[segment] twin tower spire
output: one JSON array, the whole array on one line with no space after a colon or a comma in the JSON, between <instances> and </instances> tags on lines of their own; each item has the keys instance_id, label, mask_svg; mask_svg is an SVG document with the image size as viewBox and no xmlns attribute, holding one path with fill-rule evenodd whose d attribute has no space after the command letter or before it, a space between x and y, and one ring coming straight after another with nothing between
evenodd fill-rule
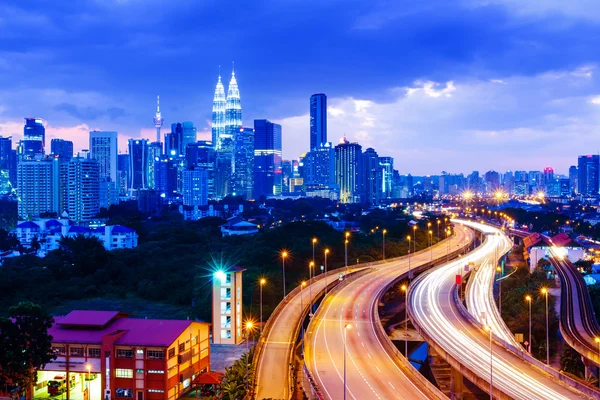
<instances>
[{"instance_id":1,"label":"twin tower spire","mask_svg":"<svg viewBox=\"0 0 600 400\"><path fill-rule=\"evenodd\" d=\"M238 132L242 125L242 113L239 88L237 82L233 69L226 97L220 74L219 75L214 95L212 111L212 139L213 145L217 151L227 151L227 149L232 143L235 133Z\"/></svg>"}]
</instances>

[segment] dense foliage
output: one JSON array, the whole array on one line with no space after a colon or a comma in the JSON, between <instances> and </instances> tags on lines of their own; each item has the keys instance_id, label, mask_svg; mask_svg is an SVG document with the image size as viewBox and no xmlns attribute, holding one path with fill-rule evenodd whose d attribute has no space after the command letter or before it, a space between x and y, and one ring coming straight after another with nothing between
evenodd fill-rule
<instances>
[{"instance_id":1,"label":"dense foliage","mask_svg":"<svg viewBox=\"0 0 600 400\"><path fill-rule=\"evenodd\" d=\"M18 389L21 393L35 383L37 379L37 371L55 358L51 350L51 338L46 331L52 326L53 320L40 306L30 303L20 303L8 309L8 317L0 317L0 393L4 390Z\"/></svg>"},{"instance_id":2,"label":"dense foliage","mask_svg":"<svg viewBox=\"0 0 600 400\"><path fill-rule=\"evenodd\" d=\"M244 294L245 312L257 317L259 305L258 277L266 277L267 283L263 289L265 319L283 296L281 250L290 252L285 265L288 292L308 276L308 265L312 257L312 237L319 238L315 249L316 273L320 273L320 266L324 264L324 248L329 248L328 269L344 266L344 232L337 231L324 222L299 221L263 229L258 235L250 236L222 237L219 227L225 221L219 218L207 218L197 221L183 221L179 214L168 211L152 220L131 212L127 217L122 214L111 216L111 223L119 222L136 228L141 235L138 248L106 251L98 240L84 237L66 238L61 241L60 248L51 252L44 258L28 255L7 259L0 270L0 313L16 302L24 300L33 301L52 310L67 303L71 308L80 308L79 302L88 299L110 299L140 304L153 302L176 307L181 313L151 316L158 317L210 319L211 274L217 269L237 265L246 268L244 275ZM386 257L390 258L407 253L406 235L412 232L399 212L378 210L366 216L359 215L355 218L369 232L365 234L354 233L349 237L348 254L349 264L382 259L382 230L386 229ZM426 247L429 237L423 225L417 231L417 249ZM297 203L294 207L309 208ZM433 242L438 234L434 231Z\"/></svg>"}]
</instances>

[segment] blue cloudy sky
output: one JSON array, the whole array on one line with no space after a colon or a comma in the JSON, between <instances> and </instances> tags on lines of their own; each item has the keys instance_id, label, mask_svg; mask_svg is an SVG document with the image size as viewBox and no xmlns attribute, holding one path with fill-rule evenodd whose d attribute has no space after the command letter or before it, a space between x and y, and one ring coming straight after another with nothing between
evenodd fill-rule
<instances>
[{"instance_id":1,"label":"blue cloudy sky","mask_svg":"<svg viewBox=\"0 0 600 400\"><path fill-rule=\"evenodd\" d=\"M160 94L165 124L189 119L195 122L202 138L209 137L211 104L219 66L226 81L234 59L242 100L244 125L251 125L254 118L268 118L284 125L284 158L295 158L308 148L308 99L311 93L323 92L329 95L329 137L334 143L343 135L394 159L400 173L429 174L477 170L540 169L550 165L563 174L579 155L600 151L600 8L595 0L227 0L65 0L61 1L3 0L0 5L0 134L20 138L25 115L46 118L48 136L73 139L77 148L87 148L88 129L118 130L123 153L126 137L153 137L152 121L156 94Z\"/></svg>"}]
</instances>

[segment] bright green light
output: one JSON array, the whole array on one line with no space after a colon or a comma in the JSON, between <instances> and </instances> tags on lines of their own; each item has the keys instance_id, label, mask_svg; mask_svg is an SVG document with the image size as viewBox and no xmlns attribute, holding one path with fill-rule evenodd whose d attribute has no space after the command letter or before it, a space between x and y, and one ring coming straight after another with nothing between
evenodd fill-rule
<instances>
[{"instance_id":1,"label":"bright green light","mask_svg":"<svg viewBox=\"0 0 600 400\"><path fill-rule=\"evenodd\" d=\"M226 274L224 271L220 270L219 270L214 273L214 277L219 280L220 280L221 284L225 283L226 281Z\"/></svg>"}]
</instances>

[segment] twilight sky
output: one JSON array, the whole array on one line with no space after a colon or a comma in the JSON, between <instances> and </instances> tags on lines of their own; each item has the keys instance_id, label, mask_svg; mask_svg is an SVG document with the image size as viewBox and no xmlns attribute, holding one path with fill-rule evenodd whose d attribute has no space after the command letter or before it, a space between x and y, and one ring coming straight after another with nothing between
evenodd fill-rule
<instances>
[{"instance_id":1,"label":"twilight sky","mask_svg":"<svg viewBox=\"0 0 600 400\"><path fill-rule=\"evenodd\" d=\"M329 141L337 142L345 133L348 139L376 149L381 156L393 156L399 173L427 174L516 169L541 169L547 165L564 174L578 155L600 151L600 8L595 0L234 0L227 1L207 0L4 0L0 5L0 135L22 138L23 117L34 116L47 119L47 136L74 140L76 149L87 148L89 129L119 131L121 152L126 152L126 138L154 138L153 120L156 94L160 94L165 127L176 121L194 120L201 139L209 137L212 98L219 67L226 83L234 60L242 101L244 126L252 126L253 118L267 118L283 124L284 158L296 158L308 148L308 103L310 94L322 92L329 96Z\"/></svg>"}]
</instances>

